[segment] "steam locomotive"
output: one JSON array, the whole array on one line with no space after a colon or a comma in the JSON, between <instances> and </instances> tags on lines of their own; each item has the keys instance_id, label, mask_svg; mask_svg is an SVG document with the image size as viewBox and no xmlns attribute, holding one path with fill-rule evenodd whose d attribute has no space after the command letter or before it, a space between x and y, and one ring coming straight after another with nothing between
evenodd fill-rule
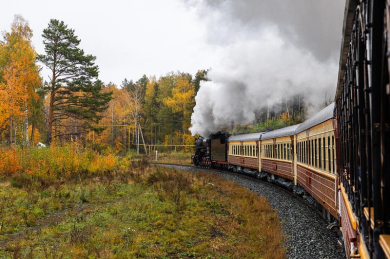
<instances>
[{"instance_id":1,"label":"steam locomotive","mask_svg":"<svg viewBox=\"0 0 390 259\"><path fill-rule=\"evenodd\" d=\"M304 194L308 201L317 207L334 226L338 225L342 233L346 258L390 258L390 88L389 79L390 57L390 11L389 0L347 0L343 26L343 35L335 102L301 124L273 131L231 136L227 133L219 132L206 138L199 137L196 141L195 153L192 158L194 165L217 168L224 168L282 184L298 194Z\"/></svg>"}]
</instances>

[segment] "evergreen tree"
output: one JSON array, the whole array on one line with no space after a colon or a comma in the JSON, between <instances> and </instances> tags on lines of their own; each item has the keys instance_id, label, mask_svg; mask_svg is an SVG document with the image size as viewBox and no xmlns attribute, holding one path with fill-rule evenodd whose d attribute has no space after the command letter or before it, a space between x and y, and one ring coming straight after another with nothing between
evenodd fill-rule
<instances>
[{"instance_id":1,"label":"evergreen tree","mask_svg":"<svg viewBox=\"0 0 390 259\"><path fill-rule=\"evenodd\" d=\"M83 129L92 128L91 123L97 123L102 117L98 114L108 108L107 104L111 99L112 92L102 93L102 82L98 80L98 66L94 64L96 57L90 55L86 55L83 50L78 47L80 42L73 29L69 29L67 25L62 21L51 19L48 26L44 31L42 35L46 53L43 55L39 55L38 59L51 71L50 81L46 86L50 99L48 117L47 143L50 144L52 136L53 123L61 123L62 120L70 118L83 121L81 126Z\"/></svg>"},{"instance_id":2,"label":"evergreen tree","mask_svg":"<svg viewBox=\"0 0 390 259\"><path fill-rule=\"evenodd\" d=\"M198 70L198 71L195 76L195 79L193 81L194 86L195 94L196 95L200 88L200 82L203 81L208 81L207 76L207 74L208 70Z\"/></svg>"}]
</instances>

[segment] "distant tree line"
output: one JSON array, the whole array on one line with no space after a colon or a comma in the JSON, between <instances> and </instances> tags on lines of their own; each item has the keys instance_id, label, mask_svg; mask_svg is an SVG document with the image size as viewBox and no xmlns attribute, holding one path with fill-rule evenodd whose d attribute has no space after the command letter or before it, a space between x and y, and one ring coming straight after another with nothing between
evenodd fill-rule
<instances>
[{"instance_id":1,"label":"distant tree line","mask_svg":"<svg viewBox=\"0 0 390 259\"><path fill-rule=\"evenodd\" d=\"M85 53L79 46L80 41L73 30L63 22L52 18L42 35L46 53L38 54L30 42L33 34L27 21L17 14L9 32L4 33L0 46L0 144L29 146L39 141L49 144L55 141L78 141L98 149L110 147L120 152L139 146L139 142L154 145L193 145L194 138L189 131L196 96L202 81L207 81L207 70L199 70L194 76L184 72L172 72L158 78L144 76L136 81L125 79L120 86L111 83L105 84L99 80L99 69L95 63L96 57ZM255 112L255 121L249 125L226 125L225 130L233 133L263 131L277 128L301 122L304 118L306 104L302 96L297 95L286 99L274 106L260 109ZM50 71L49 81L45 83L39 74L41 64Z\"/></svg>"}]
</instances>

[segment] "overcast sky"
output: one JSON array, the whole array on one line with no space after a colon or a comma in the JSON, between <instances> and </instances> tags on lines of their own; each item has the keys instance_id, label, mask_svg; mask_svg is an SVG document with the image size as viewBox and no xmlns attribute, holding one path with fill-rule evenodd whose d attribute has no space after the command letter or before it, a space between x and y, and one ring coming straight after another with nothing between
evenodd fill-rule
<instances>
[{"instance_id":1,"label":"overcast sky","mask_svg":"<svg viewBox=\"0 0 390 259\"><path fill-rule=\"evenodd\" d=\"M187 72L193 75L200 69L211 69L207 75L211 81L201 83L201 87L195 99L196 103L192 117L192 134L199 133L205 135L225 125L250 123L254 118L254 112L262 108L278 105L289 96L302 95L310 106L308 114L313 114L321 108L325 101L333 98L337 81L338 63L340 51L345 0L144 0L112 1L69 0L65 1L47 0L14 0L3 3L0 13L0 31L9 30L15 14L20 14L29 22L34 34L33 43L38 53L43 53L42 32L52 18L64 21L78 36L85 53L95 55L100 69L100 79L106 83L112 82L119 86L124 78L135 81L144 75L160 77L170 72Z\"/></svg>"},{"instance_id":2,"label":"overcast sky","mask_svg":"<svg viewBox=\"0 0 390 259\"><path fill-rule=\"evenodd\" d=\"M87 54L91 54L97 57L96 61L100 69L100 79L106 83L111 81L119 86L124 78L135 80L141 78L143 74L161 76L172 71L188 72L194 75L198 69L208 69L213 63L213 54L215 47L207 43L205 25L198 16L195 9L180 0L152 0L124 1L112 0L98 1L70 0L64 1L50 0L14 0L4 2L0 11L0 32L9 31L15 14L20 14L27 20L34 34L33 43L38 53L43 53L44 49L41 34L48 24L50 19L54 18L65 22L71 28L75 30L75 34L81 39L81 46Z\"/></svg>"}]
</instances>

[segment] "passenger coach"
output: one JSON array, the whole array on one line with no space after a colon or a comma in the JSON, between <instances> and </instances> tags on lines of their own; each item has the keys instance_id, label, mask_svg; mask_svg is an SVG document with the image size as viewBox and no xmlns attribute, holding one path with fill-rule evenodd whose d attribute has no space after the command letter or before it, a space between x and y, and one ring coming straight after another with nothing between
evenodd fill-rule
<instances>
[{"instance_id":1,"label":"passenger coach","mask_svg":"<svg viewBox=\"0 0 390 259\"><path fill-rule=\"evenodd\" d=\"M268 173L282 177L289 180L294 181L294 161L297 161L294 157L295 130L300 125L294 125L289 127L284 128L265 133L261 137L261 160L259 168L259 172L264 171Z\"/></svg>"},{"instance_id":2,"label":"passenger coach","mask_svg":"<svg viewBox=\"0 0 390 259\"><path fill-rule=\"evenodd\" d=\"M328 217L329 222L332 216L337 219L337 175L337 168L335 148L335 129L334 102L315 115L298 126L296 130L297 146L297 165L296 169L297 175L297 184L307 191L322 207L322 211Z\"/></svg>"},{"instance_id":3,"label":"passenger coach","mask_svg":"<svg viewBox=\"0 0 390 259\"><path fill-rule=\"evenodd\" d=\"M259 166L259 148L260 136L264 133L260 132L261 133L255 133L232 136L229 139L229 154L228 159L229 165L229 169L231 169L235 172L242 172L255 175L258 174Z\"/></svg>"}]
</instances>

